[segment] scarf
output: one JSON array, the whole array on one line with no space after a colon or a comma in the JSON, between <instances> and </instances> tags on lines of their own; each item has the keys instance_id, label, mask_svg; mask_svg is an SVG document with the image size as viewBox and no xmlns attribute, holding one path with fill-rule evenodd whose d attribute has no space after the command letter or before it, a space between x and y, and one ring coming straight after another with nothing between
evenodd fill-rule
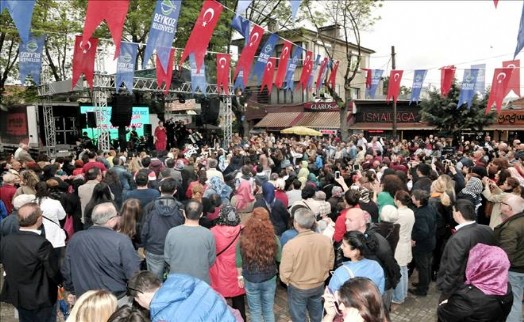
<instances>
[{"instance_id":1,"label":"scarf","mask_svg":"<svg viewBox=\"0 0 524 322\"><path fill-rule=\"evenodd\" d=\"M246 208L249 204L255 200L255 198L252 193L251 190L251 185L250 181L246 180L240 180L240 183L237 189L236 194L236 209L238 210L242 210Z\"/></svg>"},{"instance_id":2,"label":"scarf","mask_svg":"<svg viewBox=\"0 0 524 322\"><path fill-rule=\"evenodd\" d=\"M490 246L480 243L479 243L470 250L466 268L466 284L475 286L487 295L503 295L507 294L508 275L510 264L509 260L504 250L496 246Z\"/></svg>"}]
</instances>

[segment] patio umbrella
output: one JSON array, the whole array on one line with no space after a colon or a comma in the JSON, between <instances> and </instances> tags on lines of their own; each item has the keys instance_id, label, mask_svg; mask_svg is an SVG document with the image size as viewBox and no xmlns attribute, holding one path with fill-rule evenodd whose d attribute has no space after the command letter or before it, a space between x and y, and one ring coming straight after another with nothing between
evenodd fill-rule
<instances>
[{"instance_id":1,"label":"patio umbrella","mask_svg":"<svg viewBox=\"0 0 524 322\"><path fill-rule=\"evenodd\" d=\"M293 134L305 136L320 136L323 134L322 133L316 130L307 127L301 126L295 126L280 131L280 133L287 134Z\"/></svg>"}]
</instances>

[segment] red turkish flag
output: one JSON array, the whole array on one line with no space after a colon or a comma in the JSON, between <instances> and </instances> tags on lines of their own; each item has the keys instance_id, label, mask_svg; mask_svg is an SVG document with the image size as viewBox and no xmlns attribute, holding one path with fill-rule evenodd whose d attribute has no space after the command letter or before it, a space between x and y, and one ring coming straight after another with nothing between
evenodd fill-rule
<instances>
[{"instance_id":1,"label":"red turkish flag","mask_svg":"<svg viewBox=\"0 0 524 322\"><path fill-rule=\"evenodd\" d=\"M372 69L363 68L362 70L366 71L366 88L370 88L371 87L372 77Z\"/></svg>"},{"instance_id":2,"label":"red turkish flag","mask_svg":"<svg viewBox=\"0 0 524 322\"><path fill-rule=\"evenodd\" d=\"M279 60L277 72L275 80L275 85L280 89L283 85L284 80L286 75L288 62L290 57L292 47L292 43L286 40L285 40L281 54Z\"/></svg>"},{"instance_id":3,"label":"red turkish flag","mask_svg":"<svg viewBox=\"0 0 524 322\"><path fill-rule=\"evenodd\" d=\"M400 91L400 85L403 73L403 70L391 70L390 75L388 86L388 92L386 98L386 102L389 102L392 97L395 103L396 102Z\"/></svg>"},{"instance_id":4,"label":"red turkish flag","mask_svg":"<svg viewBox=\"0 0 524 322\"><path fill-rule=\"evenodd\" d=\"M514 68L512 75L505 93L504 98L511 90L515 91L513 92L520 97L520 61L518 58L517 60L509 61L504 61L503 63L503 67Z\"/></svg>"},{"instance_id":5,"label":"red turkish flag","mask_svg":"<svg viewBox=\"0 0 524 322\"><path fill-rule=\"evenodd\" d=\"M89 41L85 42L82 41L82 36L78 35L75 38L75 45L73 57L73 63L72 70L73 74L72 79L72 86L75 87L82 73L85 75L85 78L90 86L93 90L94 67L96 53L97 49L98 39L96 38L90 38Z\"/></svg>"},{"instance_id":6,"label":"red turkish flag","mask_svg":"<svg viewBox=\"0 0 524 322\"><path fill-rule=\"evenodd\" d=\"M217 56L217 91L220 95L220 93L225 93L225 95L229 95L229 82L230 66L230 62L231 58L229 54L219 53Z\"/></svg>"},{"instance_id":7,"label":"red turkish flag","mask_svg":"<svg viewBox=\"0 0 524 322\"><path fill-rule=\"evenodd\" d=\"M331 73L329 77L328 83L330 83L333 90L335 89L336 81L336 75L338 70L339 64L339 60L335 61L334 62Z\"/></svg>"},{"instance_id":8,"label":"red turkish flag","mask_svg":"<svg viewBox=\"0 0 524 322\"><path fill-rule=\"evenodd\" d=\"M497 109L497 113L501 111L503 101L508 85L510 82L512 74L515 69L510 67L503 68L495 68L492 84L488 102L486 106L486 113L487 115L490 111L494 102Z\"/></svg>"},{"instance_id":9,"label":"red turkish flag","mask_svg":"<svg viewBox=\"0 0 524 322\"><path fill-rule=\"evenodd\" d=\"M83 39L84 43L90 37L103 20L105 20L108 26L116 47L115 51L114 58L118 57L120 52L120 46L125 19L128 11L129 4L129 0L106 1L98 0L89 0L87 8L86 18L84 26Z\"/></svg>"},{"instance_id":10,"label":"red turkish flag","mask_svg":"<svg viewBox=\"0 0 524 322\"><path fill-rule=\"evenodd\" d=\"M249 43L243 49L238 60L234 75L235 80L240 70L243 70L243 75L244 85L247 85L247 81L249 77L250 72L253 59L257 49L262 39L264 32L263 28L255 24L250 34L249 39Z\"/></svg>"},{"instance_id":11,"label":"red turkish flag","mask_svg":"<svg viewBox=\"0 0 524 322\"><path fill-rule=\"evenodd\" d=\"M307 51L305 59L303 63L303 66L300 80L299 85L301 85L303 90L306 89L308 80L313 68L313 60L312 58L313 54L311 51Z\"/></svg>"},{"instance_id":12,"label":"red turkish flag","mask_svg":"<svg viewBox=\"0 0 524 322\"><path fill-rule=\"evenodd\" d=\"M267 86L269 94L270 92L271 94L272 89L274 73L274 68L276 64L276 57L270 57L268 63L267 63L265 68L262 82L260 90L261 93L265 85L266 86Z\"/></svg>"},{"instance_id":13,"label":"red turkish flag","mask_svg":"<svg viewBox=\"0 0 524 322\"><path fill-rule=\"evenodd\" d=\"M322 77L324 73L325 68L327 67L328 59L329 58L325 57L321 64L319 72L317 77L316 84L316 90L318 91L323 81Z\"/></svg>"},{"instance_id":14,"label":"red turkish flag","mask_svg":"<svg viewBox=\"0 0 524 322\"><path fill-rule=\"evenodd\" d=\"M189 54L193 53L195 58L197 72L200 73L200 69L204 61L204 57L210 40L215 27L218 21L223 8L221 4L214 0L205 0L198 18L187 42L179 62L180 66L189 56Z\"/></svg>"},{"instance_id":15,"label":"red turkish flag","mask_svg":"<svg viewBox=\"0 0 524 322\"><path fill-rule=\"evenodd\" d=\"M156 56L156 69L157 83L157 87L160 89L163 83L165 82L164 94L165 92L166 94L169 90L171 85L172 77L174 62L174 58L176 51L176 49L171 49L168 64L166 71L163 69L158 56Z\"/></svg>"},{"instance_id":16,"label":"red turkish flag","mask_svg":"<svg viewBox=\"0 0 524 322\"><path fill-rule=\"evenodd\" d=\"M451 65L450 66L446 66L441 68L441 95L445 97L449 92L450 89L453 82L454 77L456 69L455 66Z\"/></svg>"},{"instance_id":17,"label":"red turkish flag","mask_svg":"<svg viewBox=\"0 0 524 322\"><path fill-rule=\"evenodd\" d=\"M498 2L498 0L493 0L495 7L496 8L497 8Z\"/></svg>"}]
</instances>

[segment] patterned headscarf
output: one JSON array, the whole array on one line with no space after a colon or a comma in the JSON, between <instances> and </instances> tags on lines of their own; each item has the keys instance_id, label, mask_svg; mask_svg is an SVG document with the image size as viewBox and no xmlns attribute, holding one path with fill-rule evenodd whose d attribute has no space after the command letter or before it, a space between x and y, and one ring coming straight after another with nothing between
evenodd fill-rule
<instances>
[{"instance_id":1,"label":"patterned headscarf","mask_svg":"<svg viewBox=\"0 0 524 322\"><path fill-rule=\"evenodd\" d=\"M220 214L218 222L219 225L232 226L236 226L240 224L240 218L234 207L230 205L225 205L227 206L222 207L220 211Z\"/></svg>"},{"instance_id":2,"label":"patterned headscarf","mask_svg":"<svg viewBox=\"0 0 524 322\"><path fill-rule=\"evenodd\" d=\"M471 177L466 184L466 186L460 191L463 193L471 196L476 199L479 197L483 190L483 185L481 180L475 177Z\"/></svg>"},{"instance_id":3,"label":"patterned headscarf","mask_svg":"<svg viewBox=\"0 0 524 322\"><path fill-rule=\"evenodd\" d=\"M504 250L496 246L490 246L480 243L479 243L470 250L466 268L466 284L470 284L478 288L486 295L503 295L507 294L508 275L510 264L509 260Z\"/></svg>"},{"instance_id":4,"label":"patterned headscarf","mask_svg":"<svg viewBox=\"0 0 524 322\"><path fill-rule=\"evenodd\" d=\"M220 196L224 204L225 203L229 203L229 199L231 195L232 191L232 188L226 184L218 177L214 176L209 181L209 183L208 190L212 190ZM208 197L208 193L204 193L204 197ZM208 192L207 189L206 192Z\"/></svg>"}]
</instances>

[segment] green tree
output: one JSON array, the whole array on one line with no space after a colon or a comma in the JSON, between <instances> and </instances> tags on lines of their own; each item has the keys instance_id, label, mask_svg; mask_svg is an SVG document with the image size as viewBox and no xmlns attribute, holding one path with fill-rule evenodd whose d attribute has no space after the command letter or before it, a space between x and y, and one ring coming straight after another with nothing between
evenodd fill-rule
<instances>
[{"instance_id":1,"label":"green tree","mask_svg":"<svg viewBox=\"0 0 524 322\"><path fill-rule=\"evenodd\" d=\"M494 123L496 114L494 111L485 116L485 110L488 98L487 94L484 98L479 100L476 94L474 98L470 109L464 104L459 108L457 107L460 91L460 87L454 82L448 95L445 97L440 96L440 91L434 90L429 93L429 98L423 99L420 103L422 120L434 126L440 131L442 135L451 135L455 136L459 135L461 131L467 130L472 131L482 131L484 127Z\"/></svg>"},{"instance_id":2,"label":"green tree","mask_svg":"<svg viewBox=\"0 0 524 322\"><path fill-rule=\"evenodd\" d=\"M326 81L326 86L328 91L340 108L340 117L341 131L343 140L347 140L348 136L348 127L346 121L346 117L349 103L352 99L351 92L351 84L360 68L360 64L362 56L361 45L361 37L360 32L372 26L376 20L381 19L373 14L374 9L381 6L381 1L373 0L354 0L322 1L314 2L311 0L303 1L303 8L306 8L307 16L314 24L318 32L323 25L340 25L342 29L342 39L345 45L340 45L338 49L333 43L327 43L323 37L319 37L329 58L333 60L333 54L337 51L343 51L346 62L346 68L339 68L338 72L343 74L344 84L344 93L337 93Z\"/></svg>"}]
</instances>

